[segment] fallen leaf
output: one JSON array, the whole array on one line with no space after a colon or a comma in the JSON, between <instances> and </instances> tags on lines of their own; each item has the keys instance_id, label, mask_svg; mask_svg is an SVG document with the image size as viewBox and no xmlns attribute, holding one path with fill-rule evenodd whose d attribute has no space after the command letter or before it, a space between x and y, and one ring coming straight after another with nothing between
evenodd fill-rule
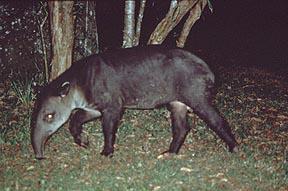
<instances>
[{"instance_id":1,"label":"fallen leaf","mask_svg":"<svg viewBox=\"0 0 288 191\"><path fill-rule=\"evenodd\" d=\"M279 114L281 115L277 115L277 118L281 120L288 120L288 116L283 115Z\"/></svg>"},{"instance_id":2,"label":"fallen leaf","mask_svg":"<svg viewBox=\"0 0 288 191\"><path fill-rule=\"evenodd\" d=\"M156 191L160 189L162 187L159 186L157 186L153 188L153 191Z\"/></svg>"},{"instance_id":3,"label":"fallen leaf","mask_svg":"<svg viewBox=\"0 0 288 191\"><path fill-rule=\"evenodd\" d=\"M181 167L180 170L186 172L192 172L192 169L187 168L185 167Z\"/></svg>"},{"instance_id":4,"label":"fallen leaf","mask_svg":"<svg viewBox=\"0 0 288 191\"><path fill-rule=\"evenodd\" d=\"M260 118L252 117L251 120L254 121L258 122L262 122L262 119Z\"/></svg>"},{"instance_id":5,"label":"fallen leaf","mask_svg":"<svg viewBox=\"0 0 288 191\"><path fill-rule=\"evenodd\" d=\"M30 166L25 170L29 171L34 169L36 167L32 166Z\"/></svg>"}]
</instances>

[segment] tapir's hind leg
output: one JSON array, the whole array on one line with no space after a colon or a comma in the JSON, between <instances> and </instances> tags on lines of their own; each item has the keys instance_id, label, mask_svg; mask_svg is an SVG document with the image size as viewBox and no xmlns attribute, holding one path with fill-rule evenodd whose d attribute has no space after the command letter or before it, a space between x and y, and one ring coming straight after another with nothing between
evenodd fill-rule
<instances>
[{"instance_id":1,"label":"tapir's hind leg","mask_svg":"<svg viewBox=\"0 0 288 191\"><path fill-rule=\"evenodd\" d=\"M230 128L228 124L225 119L221 116L215 107L213 107L211 102L208 97L203 96L201 97L195 98L186 102L187 105L192 108L195 113L207 124L209 128L210 128L228 145L229 149L230 152L237 151L237 143L233 134L232 133ZM202 94L207 96L207 91L206 94Z\"/></svg>"},{"instance_id":2,"label":"tapir's hind leg","mask_svg":"<svg viewBox=\"0 0 288 191\"><path fill-rule=\"evenodd\" d=\"M180 102L176 101L172 102L168 105L168 108L171 113L172 126L172 130L173 138L168 151L166 152L173 153L178 153L190 129L190 128L187 121L187 106L184 104Z\"/></svg>"},{"instance_id":3,"label":"tapir's hind leg","mask_svg":"<svg viewBox=\"0 0 288 191\"><path fill-rule=\"evenodd\" d=\"M71 133L73 137L76 144L78 144L78 145L86 148L88 146L89 142L87 137L84 137L80 134L82 134L82 129L83 129L82 125L87 122L92 120L98 117L97 112L90 112L83 110L78 110L71 118L69 126L70 133Z\"/></svg>"},{"instance_id":4,"label":"tapir's hind leg","mask_svg":"<svg viewBox=\"0 0 288 191\"><path fill-rule=\"evenodd\" d=\"M112 155L114 151L114 145L116 137L117 127L117 126L119 122L122 117L123 113L123 108L119 107L110 107L112 108L108 108L103 111L102 124L102 128L104 136L104 147L101 153L101 155L108 156L112 156Z\"/></svg>"}]
</instances>

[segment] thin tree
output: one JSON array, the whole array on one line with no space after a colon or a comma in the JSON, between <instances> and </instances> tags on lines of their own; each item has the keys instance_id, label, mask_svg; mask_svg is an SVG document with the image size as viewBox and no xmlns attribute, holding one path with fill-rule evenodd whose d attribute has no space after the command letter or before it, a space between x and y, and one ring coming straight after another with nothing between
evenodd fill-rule
<instances>
[{"instance_id":1,"label":"thin tree","mask_svg":"<svg viewBox=\"0 0 288 191\"><path fill-rule=\"evenodd\" d=\"M75 34L74 45L73 60L78 60L82 58L99 52L99 47L98 32L96 18L96 1L77 1L74 6L75 11L74 12L76 13L77 17L75 21L75 27L74 32Z\"/></svg>"},{"instance_id":2,"label":"thin tree","mask_svg":"<svg viewBox=\"0 0 288 191\"><path fill-rule=\"evenodd\" d=\"M140 5L139 14L138 12L137 22L135 26L135 0L126 0L125 3L125 11L124 20L123 39L123 43L122 47L125 48L136 46L140 43L139 42L141 31L141 27L145 8L146 0L141 0Z\"/></svg>"},{"instance_id":3,"label":"thin tree","mask_svg":"<svg viewBox=\"0 0 288 191\"><path fill-rule=\"evenodd\" d=\"M207 4L207 0L200 0L202 1L198 1L198 3L193 6L190 10L189 16L186 21L183 28L181 33L179 37L176 41L177 47L179 47L183 48L185 45L185 43L190 32L192 27L199 18L201 17L202 11L205 7Z\"/></svg>"},{"instance_id":4,"label":"thin tree","mask_svg":"<svg viewBox=\"0 0 288 191\"><path fill-rule=\"evenodd\" d=\"M131 47L133 46L133 42L135 33L135 0L126 0L125 3L125 13L124 18L123 43L122 47L125 48Z\"/></svg>"},{"instance_id":5,"label":"thin tree","mask_svg":"<svg viewBox=\"0 0 288 191\"><path fill-rule=\"evenodd\" d=\"M44 28L45 24L49 22L46 22L48 18L47 3L48 2L40 2L41 6L37 14L37 21L40 34L42 49L43 54L44 68L45 82L48 82L49 80L49 73L48 58L46 45L45 41ZM40 18L40 15L41 13L44 14L44 18Z\"/></svg>"},{"instance_id":6,"label":"thin tree","mask_svg":"<svg viewBox=\"0 0 288 191\"><path fill-rule=\"evenodd\" d=\"M141 31L142 21L144 16L144 12L145 8L146 0L141 0L140 5L140 7L137 19L136 30L134 39L133 46L138 46L140 38Z\"/></svg>"},{"instance_id":7,"label":"thin tree","mask_svg":"<svg viewBox=\"0 0 288 191\"><path fill-rule=\"evenodd\" d=\"M181 34L177 40L177 46L180 47L184 47L187 37L191 29L194 24L200 17L202 12L207 4L207 0L180 0L182 1L171 0L171 2L169 10L165 17L161 21L157 26L150 36L149 41L148 39L148 44L160 44L165 40L168 35L178 24L187 13L190 12L190 14L184 25L183 29L181 33Z\"/></svg>"},{"instance_id":8,"label":"thin tree","mask_svg":"<svg viewBox=\"0 0 288 191\"><path fill-rule=\"evenodd\" d=\"M72 60L72 53L74 37L73 28L74 30L74 24L73 7L74 1L48 1L49 9L50 20L52 37L52 53L53 55L51 64L52 66L50 76L50 81L54 79L62 73L71 66Z\"/></svg>"},{"instance_id":9,"label":"thin tree","mask_svg":"<svg viewBox=\"0 0 288 191\"><path fill-rule=\"evenodd\" d=\"M87 7L86 10L86 15L88 15L89 20L88 29L87 31L85 26L85 31L86 29L87 33L91 33L90 38L86 37L86 38L90 39L91 42L90 43L93 44L88 52L89 56L92 53L99 53L99 43L98 32L96 16L96 1L87 1L88 6L89 8L87 13ZM89 43L89 41L88 40L88 45ZM89 36L88 34L87 36Z\"/></svg>"}]
</instances>

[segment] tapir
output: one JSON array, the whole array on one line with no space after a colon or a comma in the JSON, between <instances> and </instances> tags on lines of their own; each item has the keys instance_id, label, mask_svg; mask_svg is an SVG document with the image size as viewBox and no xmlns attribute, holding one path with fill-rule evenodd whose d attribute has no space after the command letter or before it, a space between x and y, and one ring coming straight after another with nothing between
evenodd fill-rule
<instances>
[{"instance_id":1,"label":"tapir","mask_svg":"<svg viewBox=\"0 0 288 191\"><path fill-rule=\"evenodd\" d=\"M31 141L37 159L44 159L44 147L48 138L54 133L70 118L69 129L74 139L75 143L83 147L88 147L88 140L82 134L82 124L101 117L102 123L102 129L104 136L104 147L101 154L107 156L111 156L114 151L114 145L116 137L117 127L125 109L138 109L142 110L162 107L166 107L171 112L172 134L172 141L166 153L178 153L190 129L187 120L187 112L193 111L197 115L226 143L230 152L236 151L237 147L237 143L226 120L221 116L216 108L212 105L214 81L214 75L205 62L193 54L183 49L171 49L151 46L153 47L122 49L111 51L89 56L81 60L76 62L68 69L58 77L47 85L42 87L36 99L32 118Z\"/></svg>"}]
</instances>

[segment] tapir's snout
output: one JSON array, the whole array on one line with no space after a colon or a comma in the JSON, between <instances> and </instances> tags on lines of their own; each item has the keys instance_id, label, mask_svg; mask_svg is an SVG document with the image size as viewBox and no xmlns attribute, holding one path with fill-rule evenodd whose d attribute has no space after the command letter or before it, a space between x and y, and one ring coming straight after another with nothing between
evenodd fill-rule
<instances>
[{"instance_id":1,"label":"tapir's snout","mask_svg":"<svg viewBox=\"0 0 288 191\"><path fill-rule=\"evenodd\" d=\"M52 125L46 125L42 123L42 121L32 128L31 137L31 141L32 145L35 155L36 158L40 160L45 158L44 155L45 144L50 136L58 130L62 123L59 125L54 126Z\"/></svg>"},{"instance_id":2,"label":"tapir's snout","mask_svg":"<svg viewBox=\"0 0 288 191\"><path fill-rule=\"evenodd\" d=\"M33 128L32 130L31 139L33 149L35 154L35 158L40 160L45 158L44 155L44 151L45 143L49 135L49 132L46 132L42 130L37 128Z\"/></svg>"}]
</instances>

